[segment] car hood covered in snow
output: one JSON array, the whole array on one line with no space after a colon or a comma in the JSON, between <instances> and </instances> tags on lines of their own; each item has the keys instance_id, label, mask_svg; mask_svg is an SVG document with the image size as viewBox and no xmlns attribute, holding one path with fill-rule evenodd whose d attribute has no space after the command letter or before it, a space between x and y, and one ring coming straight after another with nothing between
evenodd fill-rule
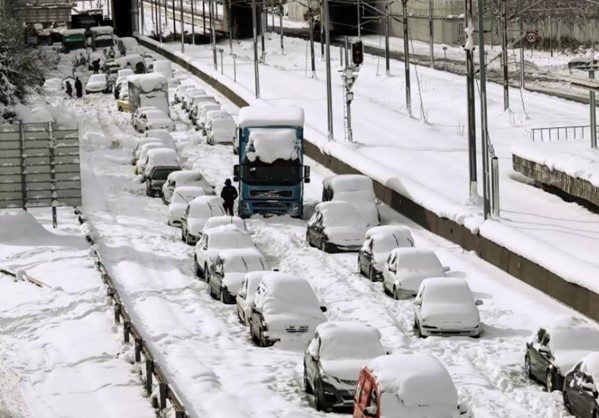
<instances>
[{"instance_id":1,"label":"car hood covered in snow","mask_svg":"<svg viewBox=\"0 0 599 418\"><path fill-rule=\"evenodd\" d=\"M560 350L553 352L554 360L555 363L559 368L562 375L565 375L570 369L574 367L577 362L587 355L593 351L587 350Z\"/></svg>"},{"instance_id":2,"label":"car hood covered in snow","mask_svg":"<svg viewBox=\"0 0 599 418\"><path fill-rule=\"evenodd\" d=\"M467 327L476 327L480 322L479 312L475 304L439 303L429 304L424 304L421 311L423 323L436 326L443 328L451 328L452 326Z\"/></svg>"},{"instance_id":3,"label":"car hood covered in snow","mask_svg":"<svg viewBox=\"0 0 599 418\"><path fill-rule=\"evenodd\" d=\"M326 227L324 231L330 242L340 246L361 246L366 232L365 228L358 226L345 226L343 227Z\"/></svg>"},{"instance_id":4,"label":"car hood covered in snow","mask_svg":"<svg viewBox=\"0 0 599 418\"><path fill-rule=\"evenodd\" d=\"M320 362L323 370L327 375L342 381L347 384L352 385L351 389L353 389L360 373L361 369L367 364L370 359L350 359L330 360L321 358Z\"/></svg>"}]
</instances>

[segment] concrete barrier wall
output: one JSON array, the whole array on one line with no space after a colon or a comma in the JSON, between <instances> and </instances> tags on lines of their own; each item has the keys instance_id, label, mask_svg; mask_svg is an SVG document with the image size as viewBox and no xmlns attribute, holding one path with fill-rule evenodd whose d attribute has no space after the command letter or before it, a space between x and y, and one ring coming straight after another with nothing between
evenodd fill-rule
<instances>
[{"instance_id":1,"label":"concrete barrier wall","mask_svg":"<svg viewBox=\"0 0 599 418\"><path fill-rule=\"evenodd\" d=\"M451 241L467 250L476 252L480 258L486 261L596 321L599 321L599 295L585 288L567 281L535 263L479 235L471 232L463 226L446 218L442 218L406 197L374 180L374 187L377 198L389 206L428 230ZM140 43L183 67L210 85L238 106L248 106L246 102L229 88L222 85L208 75L182 60L174 54L139 38ZM338 174L362 174L359 170L332 156L324 153L315 145L306 140L305 145L306 155Z\"/></svg>"}]
</instances>

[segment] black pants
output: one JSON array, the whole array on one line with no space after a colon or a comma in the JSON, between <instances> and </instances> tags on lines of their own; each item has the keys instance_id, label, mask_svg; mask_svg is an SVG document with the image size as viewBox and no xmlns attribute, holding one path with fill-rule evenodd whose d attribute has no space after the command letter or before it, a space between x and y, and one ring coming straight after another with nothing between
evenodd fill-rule
<instances>
[{"instance_id":1,"label":"black pants","mask_svg":"<svg viewBox=\"0 0 599 418\"><path fill-rule=\"evenodd\" d=\"M234 216L233 210L234 202L224 202L223 206L225 211L226 214L227 212L230 216Z\"/></svg>"}]
</instances>

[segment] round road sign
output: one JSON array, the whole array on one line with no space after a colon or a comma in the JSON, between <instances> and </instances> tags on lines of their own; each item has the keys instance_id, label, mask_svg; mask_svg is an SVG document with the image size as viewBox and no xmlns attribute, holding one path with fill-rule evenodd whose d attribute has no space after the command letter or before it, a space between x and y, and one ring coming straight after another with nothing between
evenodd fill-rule
<instances>
[{"instance_id":1,"label":"round road sign","mask_svg":"<svg viewBox=\"0 0 599 418\"><path fill-rule=\"evenodd\" d=\"M539 40L539 36L537 32L535 31L528 31L525 38L527 43L532 44L536 44L538 41Z\"/></svg>"}]
</instances>

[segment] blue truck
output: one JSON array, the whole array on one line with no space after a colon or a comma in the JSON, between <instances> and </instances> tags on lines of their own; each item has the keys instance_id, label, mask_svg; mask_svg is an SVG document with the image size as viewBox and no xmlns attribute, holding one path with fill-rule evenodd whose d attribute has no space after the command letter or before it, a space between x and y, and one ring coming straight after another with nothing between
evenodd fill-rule
<instances>
[{"instance_id":1,"label":"blue truck","mask_svg":"<svg viewBox=\"0 0 599 418\"><path fill-rule=\"evenodd\" d=\"M304 114L303 109L296 107L245 107L240 110L237 135L239 163L234 166L234 180L239 182L239 216L245 219L257 213L266 214L288 214L299 219L303 214L304 183L310 182L310 167L304 165L304 140L303 136Z\"/></svg>"}]
</instances>

